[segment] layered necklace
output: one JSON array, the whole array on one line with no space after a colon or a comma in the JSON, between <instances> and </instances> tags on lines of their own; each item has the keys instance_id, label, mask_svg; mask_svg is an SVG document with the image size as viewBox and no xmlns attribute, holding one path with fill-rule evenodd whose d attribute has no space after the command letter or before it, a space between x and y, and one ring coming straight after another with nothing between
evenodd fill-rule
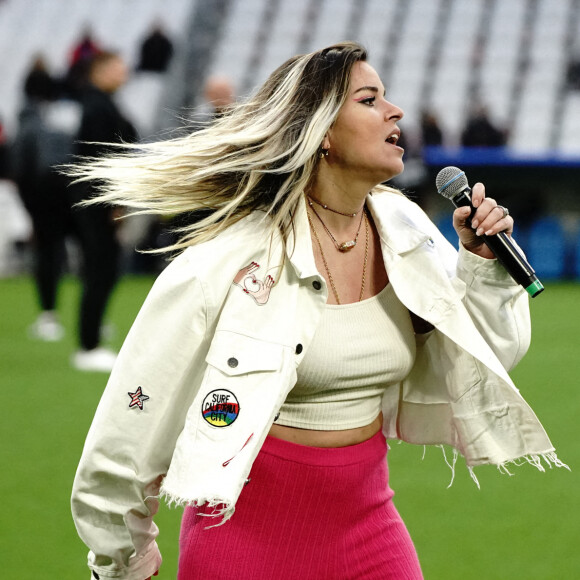
<instances>
[{"instance_id":1,"label":"layered necklace","mask_svg":"<svg viewBox=\"0 0 580 580\"><path fill-rule=\"evenodd\" d=\"M314 213L333 242L336 248L341 252L347 252L356 246L361 229L362 223L365 217L365 212L363 208L362 213L358 228L354 239L339 243L324 222L321 217L315 209L313 202L316 203L325 209L334 213L348 217L355 217L359 212L351 213L344 213L333 209L315 199L308 195L308 203L313 213Z\"/></svg>"},{"instance_id":2,"label":"layered necklace","mask_svg":"<svg viewBox=\"0 0 580 580\"><path fill-rule=\"evenodd\" d=\"M361 287L359 298L359 302L363 300L366 278L366 271L368 258L369 238L369 234L368 217L363 206L362 213L355 239L340 244L332 234L320 216L313 207L312 200L319 204L325 209L350 217L355 217L358 212L351 214L345 214L321 204L309 196L308 198L310 208L316 216L331 239L338 251L343 253L349 251L356 245L360 232L363 220L365 224L365 249L362 274ZM337 304L341 304L340 298L326 259L318 233L314 225L310 212L307 212L309 223L320 250L323 263Z\"/></svg>"}]
</instances>

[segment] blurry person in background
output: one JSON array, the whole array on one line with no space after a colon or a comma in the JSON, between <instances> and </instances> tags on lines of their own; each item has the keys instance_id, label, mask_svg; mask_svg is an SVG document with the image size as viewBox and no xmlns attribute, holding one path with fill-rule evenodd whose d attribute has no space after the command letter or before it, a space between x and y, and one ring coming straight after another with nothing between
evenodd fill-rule
<instances>
[{"instance_id":1,"label":"blurry person in background","mask_svg":"<svg viewBox=\"0 0 580 580\"><path fill-rule=\"evenodd\" d=\"M141 71L154 72L162 73L167 70L173 54L173 44L164 31L161 23L156 23L150 34L146 37L141 46L140 53L140 60L137 68Z\"/></svg>"},{"instance_id":2,"label":"blurry person in background","mask_svg":"<svg viewBox=\"0 0 580 580\"><path fill-rule=\"evenodd\" d=\"M72 66L82 60L88 61L101 51L99 44L95 41L91 30L87 26L84 30L81 37L78 42L71 51L70 56L69 65Z\"/></svg>"},{"instance_id":3,"label":"blurry person in background","mask_svg":"<svg viewBox=\"0 0 580 580\"><path fill-rule=\"evenodd\" d=\"M78 42L73 46L70 52L68 67L69 67L64 80L64 87L68 95L73 98L79 98L80 93L87 81L90 63L94 56L96 56L101 50L100 46L94 38L90 28L86 27Z\"/></svg>"},{"instance_id":4,"label":"blurry person in background","mask_svg":"<svg viewBox=\"0 0 580 580\"><path fill-rule=\"evenodd\" d=\"M86 207L74 207L73 217L79 233L82 257L82 296L80 309L79 330L80 349L73 355L73 366L79 370L110 371L117 355L111 350L101 346L101 327L106 307L119 275L120 250L115 219L117 212L115 208L98 205ZM96 158L112 151L103 143L134 142L137 138L137 133L130 121L123 115L113 100L113 95L128 79L128 67L118 53L102 51L92 58L88 69L88 83L81 95L82 115L75 153L81 158ZM73 204L95 194L94 186L84 183L77 183L70 188Z\"/></svg>"},{"instance_id":5,"label":"blurry person in background","mask_svg":"<svg viewBox=\"0 0 580 580\"><path fill-rule=\"evenodd\" d=\"M228 77L221 75L210 75L204 84L203 89L204 104L194 114L192 121L192 130L197 130L221 118L235 103L235 87ZM187 212L174 216L163 216L152 224L147 236L151 247L160 247L174 243L179 239L178 229L190 225L207 217L209 211L205 209L199 209L194 212Z\"/></svg>"},{"instance_id":6,"label":"blurry person in background","mask_svg":"<svg viewBox=\"0 0 580 580\"><path fill-rule=\"evenodd\" d=\"M25 78L24 85L24 91L28 98L34 98L48 101L58 98L60 91L60 87L58 82L50 73L43 55L39 54L35 56L31 67Z\"/></svg>"},{"instance_id":7,"label":"blurry person in background","mask_svg":"<svg viewBox=\"0 0 580 580\"><path fill-rule=\"evenodd\" d=\"M580 55L575 55L570 57L567 65L566 74L566 81L568 89L576 91L580 90Z\"/></svg>"},{"instance_id":8,"label":"blurry person in background","mask_svg":"<svg viewBox=\"0 0 580 580\"><path fill-rule=\"evenodd\" d=\"M476 105L473 109L466 122L466 124L461 136L461 144L465 147L496 147L505 146L507 139L506 131L497 128L490 120L487 108L483 105Z\"/></svg>"},{"instance_id":9,"label":"blurry person in background","mask_svg":"<svg viewBox=\"0 0 580 580\"><path fill-rule=\"evenodd\" d=\"M439 146L443 145L443 134L436 115L433 111L425 109L421 113L421 146Z\"/></svg>"},{"instance_id":10,"label":"blurry person in background","mask_svg":"<svg viewBox=\"0 0 580 580\"><path fill-rule=\"evenodd\" d=\"M51 100L55 97L54 85L41 56L36 59L24 83L24 103L19 115L17 132L10 153L10 175L17 185L23 204L31 219L33 230L32 242L34 257L33 273L41 311L36 320L29 329L30 337L46 341L59 341L64 335L64 329L59 320L57 310L58 286L62 275L66 257L65 240L73 231L70 203L67 192L69 180L54 168L60 164L70 161L73 148L73 141L78 129L80 114L78 104L71 101Z\"/></svg>"},{"instance_id":11,"label":"blurry person in background","mask_svg":"<svg viewBox=\"0 0 580 580\"><path fill-rule=\"evenodd\" d=\"M232 83L227 77L215 75L208 78L204 86L204 97L206 102L211 108L211 115L213 119L220 118L229 107L234 103L235 97L235 91Z\"/></svg>"}]
</instances>

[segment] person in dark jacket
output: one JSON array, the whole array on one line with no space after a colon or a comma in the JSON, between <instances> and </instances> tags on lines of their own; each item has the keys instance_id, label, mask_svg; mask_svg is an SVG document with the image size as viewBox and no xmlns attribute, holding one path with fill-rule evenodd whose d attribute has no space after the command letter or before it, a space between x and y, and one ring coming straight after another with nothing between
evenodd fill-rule
<instances>
[{"instance_id":1,"label":"person in dark jacket","mask_svg":"<svg viewBox=\"0 0 580 580\"><path fill-rule=\"evenodd\" d=\"M58 81L50 74L47 65L43 56L38 53L34 59L30 68L25 78L24 85L24 92L27 98L48 101L56 99L60 96L60 89Z\"/></svg>"},{"instance_id":2,"label":"person in dark jacket","mask_svg":"<svg viewBox=\"0 0 580 580\"><path fill-rule=\"evenodd\" d=\"M421 142L422 146L439 146L443 145L443 134L436 115L433 111L426 109L421 112Z\"/></svg>"},{"instance_id":3,"label":"person in dark jacket","mask_svg":"<svg viewBox=\"0 0 580 580\"><path fill-rule=\"evenodd\" d=\"M168 67L173 54L173 44L163 30L160 24L157 24L143 42L140 52L140 60L138 70L161 73L166 71Z\"/></svg>"},{"instance_id":4,"label":"person in dark jacket","mask_svg":"<svg viewBox=\"0 0 580 580\"><path fill-rule=\"evenodd\" d=\"M79 99L82 91L87 81L91 60L102 50L99 44L94 38L91 30L86 28L77 43L72 47L69 57L68 68L63 83L63 89L69 98Z\"/></svg>"},{"instance_id":5,"label":"person in dark jacket","mask_svg":"<svg viewBox=\"0 0 580 580\"><path fill-rule=\"evenodd\" d=\"M57 166L71 161L74 137L78 128L80 113L77 103L61 100L55 101L43 99L39 93L29 92L30 86L25 83L26 99L18 117L18 128L10 149L9 174L16 184L23 204L30 217L33 227L32 246L34 259L33 272L40 311L35 321L28 330L31 337L39 340L53 342L63 338L65 330L58 317L58 290L66 257L65 246L66 237L75 233L71 215L70 201L67 194L69 179L56 170Z\"/></svg>"},{"instance_id":6,"label":"person in dark jacket","mask_svg":"<svg viewBox=\"0 0 580 580\"><path fill-rule=\"evenodd\" d=\"M506 132L496 127L490 120L486 107L480 105L475 107L466 124L461 136L461 144L465 147L500 147L506 144L507 137Z\"/></svg>"},{"instance_id":7,"label":"person in dark jacket","mask_svg":"<svg viewBox=\"0 0 580 580\"><path fill-rule=\"evenodd\" d=\"M107 304L118 278L120 262L120 246L117 236L115 221L115 210L105 206L76 206L73 216L78 228L83 256L82 282L83 288L80 310L79 331L80 349L73 355L72 364L79 370L111 371L116 356L114 352L101 346L101 325ZM113 100L113 94L127 81L128 69L123 59L116 53L103 51L92 58L89 67L88 83L81 97L83 111L75 154L81 158L95 158L111 151L107 143L122 142L134 142L137 138L136 131L131 123L121 112ZM74 203L78 203L94 194L92 187L86 184L76 184L71 190Z\"/></svg>"}]
</instances>

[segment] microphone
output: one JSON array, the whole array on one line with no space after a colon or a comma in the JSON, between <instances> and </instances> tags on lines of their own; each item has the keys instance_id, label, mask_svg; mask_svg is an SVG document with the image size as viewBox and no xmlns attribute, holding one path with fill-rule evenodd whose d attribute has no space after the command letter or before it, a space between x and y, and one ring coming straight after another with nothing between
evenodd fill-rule
<instances>
[{"instance_id":1,"label":"microphone","mask_svg":"<svg viewBox=\"0 0 580 580\"><path fill-rule=\"evenodd\" d=\"M530 296L535 297L545 289L533 269L516 247L508 235L503 231L491 236L481 235L482 240L494 254L498 260L514 280L524 288ZM469 226L476 210L471 201L471 191L465 173L457 167L450 166L441 170L436 177L436 185L438 193L452 202L457 207L471 207L471 214L467 221Z\"/></svg>"}]
</instances>

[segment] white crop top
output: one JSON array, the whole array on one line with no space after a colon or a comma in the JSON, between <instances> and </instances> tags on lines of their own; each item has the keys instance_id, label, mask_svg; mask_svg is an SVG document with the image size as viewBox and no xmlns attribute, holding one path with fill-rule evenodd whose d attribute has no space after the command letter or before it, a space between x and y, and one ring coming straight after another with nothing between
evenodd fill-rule
<instances>
[{"instance_id":1,"label":"white crop top","mask_svg":"<svg viewBox=\"0 0 580 580\"><path fill-rule=\"evenodd\" d=\"M409 312L400 302L389 283L378 295L360 302L342 305L327 305L311 344L298 368L297 384L288 395L275 424L307 429L324 430L342 430L365 426L372 422L380 413L382 395L387 388L403 379L410 371L415 359L415 337Z\"/></svg>"}]
</instances>

